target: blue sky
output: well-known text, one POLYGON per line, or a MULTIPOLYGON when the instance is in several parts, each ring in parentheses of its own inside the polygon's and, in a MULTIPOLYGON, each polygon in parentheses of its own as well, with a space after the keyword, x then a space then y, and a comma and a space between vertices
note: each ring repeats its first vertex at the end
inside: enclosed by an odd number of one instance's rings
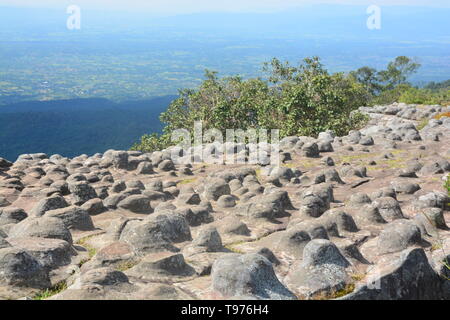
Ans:
POLYGON ((0 6, 29 7, 59 8, 74 4, 86 9, 146 11, 156 14, 183 14, 205 12, 255 12, 282 11, 301 6, 322 3, 360 5, 377 5, 381 6, 400 5, 416 6, 437 7, 450 7, 450 0, 230 0, 226 1, 206 0, 0 0, 0 6))

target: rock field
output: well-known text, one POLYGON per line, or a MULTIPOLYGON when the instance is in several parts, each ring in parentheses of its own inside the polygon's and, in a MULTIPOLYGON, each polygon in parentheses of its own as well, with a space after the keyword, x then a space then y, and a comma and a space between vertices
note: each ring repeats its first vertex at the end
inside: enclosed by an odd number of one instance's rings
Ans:
MULTIPOLYGON (((393 104, 389 106, 361 107, 361 111, 372 118, 364 128, 343 137, 335 137, 333 132, 322 132, 317 139, 308 137, 286 137, 281 142, 281 166, 241 164, 178 164, 170 159, 169 150, 147 153, 113 150, 91 156, 83 155, 70 159, 58 155, 34 154, 21 155, 14 163, 0 157, 0 299, 319 299, 450 299, 450 245, 450 199, 444 185, 450 171, 450 117, 432 118, 450 111, 450 107, 393 104)), ((221 150, 229 145, 208 144, 205 148, 221 150)), ((270 159, 270 146, 262 145, 266 159, 270 159)))

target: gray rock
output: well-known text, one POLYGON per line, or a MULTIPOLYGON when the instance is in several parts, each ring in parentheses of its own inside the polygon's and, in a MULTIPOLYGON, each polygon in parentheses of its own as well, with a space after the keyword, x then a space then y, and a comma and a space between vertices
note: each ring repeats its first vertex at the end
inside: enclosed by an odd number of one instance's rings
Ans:
POLYGON ((149 254, 139 263, 131 269, 126 271, 126 274, 146 280, 156 281, 159 279, 169 282, 185 277, 190 277, 195 275, 195 270, 186 263, 182 254, 178 253, 163 252, 161 253, 149 254))
POLYGON ((195 193, 182 193, 184 194, 180 194, 176 199, 177 206, 178 205, 182 205, 180 206, 187 205, 198 205, 201 201, 199 194, 195 193))
POLYGON ((419 185, 417 183, 413 183, 402 181, 392 181, 391 184, 396 192, 397 193, 408 194, 412 194, 421 189, 419 185))
POLYGON ((153 191, 163 192, 163 184, 161 180, 152 180, 152 181, 146 184, 145 186, 146 190, 153 191))
POLYGON ((123 272, 111 269, 111 268, 106 267, 104 268, 99 268, 92 270, 90 270, 80 275, 79 282, 82 286, 93 285, 91 288, 94 287, 95 288, 108 286, 119 286, 123 284, 129 284, 129 280, 127 276, 123 272))
POLYGON ((303 259, 301 263, 291 268, 285 280, 288 286, 294 288, 297 294, 305 298, 313 298, 319 295, 329 296, 334 292, 344 289, 349 282, 349 277, 345 269, 351 265, 335 245, 328 240, 322 239, 316 239, 310 241, 305 247, 303 251, 303 259))
POLYGON ((145 190, 145 187, 143 183, 139 180, 128 180, 130 181, 126 181, 125 184, 128 189, 136 189, 145 190))
POLYGON ((105 212, 108 210, 104 205, 102 200, 100 199, 91 199, 82 205, 81 208, 82 209, 88 212, 89 215, 97 215, 105 212))
POLYGON ((55 239, 59 239, 64 240, 71 244, 72 242, 72 237, 70 232, 61 219, 53 217, 47 216, 41 217, 30 217, 20 222, 12 227, 9 231, 9 237, 12 238, 33 237, 37 237, 55 239))
POLYGON ((353 167, 349 165, 345 165, 341 168, 340 173, 341 175, 345 177, 350 177, 354 176, 362 178, 367 177, 367 170, 365 167, 361 166, 357 167, 353 167))
POLYGON ((76 183, 70 183, 68 187, 70 192, 71 193, 74 200, 73 204, 77 205, 81 205, 88 201, 92 199, 98 198, 98 196, 95 191, 95 189, 88 184, 83 182, 78 182, 76 183))
POLYGON ((140 163, 139 164, 137 167, 136 172, 138 174, 144 175, 151 174, 155 173, 153 169, 153 165, 148 161, 144 161, 140 163))
POLYGON ((0 208, 9 206, 12 204, 4 197, 0 196, 0 208))
POLYGON ((192 240, 189 227, 184 217, 178 214, 166 214, 162 213, 152 215, 141 221, 129 221, 123 229, 120 235, 120 240, 130 244, 136 249, 141 252, 155 252, 166 251, 166 250, 175 252, 179 250, 171 244, 185 241, 192 240))
POLYGON ((153 212, 153 210, 150 204, 150 200, 147 196, 143 195, 131 195, 120 201, 117 205, 119 208, 130 211, 136 213, 148 214, 153 212))
POLYGON ((115 193, 119 193, 125 190, 127 187, 124 181, 116 181, 111 187, 111 191, 115 193))
POLYGON ((189 208, 183 208, 177 211, 177 213, 181 214, 186 220, 188 222, 189 226, 198 226, 205 223, 209 223, 213 221, 213 218, 210 213, 209 208, 205 206, 200 205, 198 206, 193 206, 189 208))
POLYGON ((319 148, 317 144, 313 142, 311 142, 303 145, 301 151, 301 155, 307 157, 311 158, 315 158, 319 157, 320 153, 319 152, 319 148))
POLYGON ((123 151, 113 151, 109 153, 105 153, 104 157, 110 160, 111 161, 113 166, 117 169, 124 169, 124 170, 128 169, 128 160, 129 156, 127 152, 123 151))
POLYGON ((323 173, 325 177, 325 182, 336 182, 339 184, 344 184, 344 183, 341 179, 338 172, 334 169, 323 170, 325 171, 323 173))
POLYGON ((397 199, 395 190, 391 187, 384 187, 374 192, 370 195, 370 198, 373 200, 378 199, 376 198, 390 197, 394 199, 397 199))
POLYGON ((158 164, 158 169, 162 171, 168 171, 175 170, 175 166, 172 160, 164 160, 158 164))
POLYGON ((67 207, 69 205, 63 197, 58 195, 54 195, 54 196, 40 200, 33 208, 30 212, 30 215, 33 216, 38 217, 43 215, 48 211, 67 207))
POLYGON ((282 285, 275 275, 271 262, 266 258, 258 254, 247 254, 243 255, 235 254, 227 254, 217 259, 213 264, 211 273, 212 279, 212 288, 217 291, 225 297, 246 296, 250 296, 259 299, 284 300, 296 299, 295 295, 282 285))
POLYGON ((371 204, 365 204, 360 207, 356 212, 354 216, 358 224, 364 225, 381 224, 387 223, 385 219, 383 218, 378 209, 375 205, 371 204))
POLYGON ((360 132, 356 130, 351 130, 353 131, 350 131, 347 137, 348 142, 351 144, 358 144, 361 139, 361 134, 360 132))
POLYGON ((13 224, 17 223, 27 218, 27 214, 23 209, 12 207, 6 207, 8 208, 0 209, 0 225, 13 224))
POLYGON ((51 285, 48 273, 45 269, 32 255, 21 249, 10 247, 12 248, 6 248, 0 249, 0 283, 17 286, 22 286, 41 289, 43 288, 50 287, 51 285))
POLYGON ((218 225, 219 226, 217 226, 222 234, 238 235, 242 235, 246 236, 250 235, 250 231, 247 225, 239 219, 236 217, 227 217, 223 219, 222 219, 218 225))
POLYGON ((322 162, 328 166, 334 166, 335 164, 334 160, 330 157, 324 157, 322 160, 322 162))
POLYGON ((362 137, 359 141, 360 146, 361 145, 368 146, 374 145, 374 141, 372 137, 370 136, 366 136, 362 137))
POLYGON ((403 213, 399 204, 397 200, 393 198, 389 197, 382 197, 374 200, 373 203, 378 209, 380 213, 384 220, 390 222, 397 219, 402 219, 404 218, 403 213))
POLYGON ((0 157, 0 170, 3 169, 5 169, 10 167, 14 164, 13 163, 5 159, 0 157))
POLYGON ((270 249, 266 248, 261 248, 255 253, 263 256, 271 262, 272 264, 277 266, 281 264, 281 263, 270 249))
POLYGON ((446 193, 438 192, 435 191, 419 197, 419 200, 422 205, 421 207, 433 207, 440 208, 444 209, 450 201, 450 197, 445 194, 446 193))
POLYGON ((62 220, 65 226, 69 229, 71 229, 83 231, 87 231, 95 229, 91 218, 88 212, 79 207, 75 206, 53 210, 47 212, 45 216, 58 218, 62 220))
POLYGON ((321 239, 316 239, 310 241, 305 247, 303 251, 303 259, 302 264, 307 267, 316 267, 328 264, 333 264, 345 268, 351 265, 340 252, 336 245, 329 240, 321 239))
POLYGON ((290 168, 280 167, 275 167, 271 170, 270 171, 270 176, 269 174, 270 179, 279 179, 287 181, 291 180, 295 175, 291 169, 290 168))
POLYGON ((373 273, 367 276, 368 283, 356 288, 354 292, 344 297, 345 300, 427 300, 442 299, 444 292, 443 282, 430 265, 423 248, 411 248, 403 251, 399 259, 394 260, 389 266, 384 266, 382 270, 375 269, 373 273))
POLYGON ((218 178, 213 178, 208 180, 205 184, 204 191, 204 195, 206 199, 211 200, 217 201, 221 195, 229 195, 231 192, 230 188, 228 184, 225 180, 218 178))
POLYGON ((318 145, 318 148, 319 152, 333 152, 334 150, 332 145, 330 141, 319 141, 317 145, 318 145))
POLYGON ((118 204, 128 196, 124 194, 113 194, 104 199, 103 203, 108 209, 112 209, 112 210, 116 209, 118 204))
POLYGON ((299 208, 300 213, 307 216, 314 217, 316 218, 321 216, 329 207, 320 197, 312 195, 303 198, 301 201, 300 210, 299 208))
POLYGON ((320 184, 314 185, 308 188, 301 193, 300 199, 303 199, 309 196, 317 196, 322 199, 328 209, 330 205, 330 202, 335 202, 334 197, 333 188, 332 184, 328 183, 322 183, 320 184))
POLYGON ((423 166, 418 173, 422 176, 425 176, 439 174, 443 174, 445 171, 438 162, 431 162, 433 163, 428 163, 423 166))
POLYGON ((14 238, 9 241, 14 247, 25 251, 36 259, 45 269, 50 270, 70 264, 72 255, 75 255, 76 253, 69 243, 63 240, 57 239, 39 238, 32 237, 28 238, 14 238))
POLYGON ((352 216, 343 211, 339 209, 332 209, 325 212, 320 218, 320 220, 327 229, 330 229, 331 226, 336 225, 339 232, 357 232, 358 228, 352 216))
POLYGON ((368 195, 364 193, 355 193, 350 196, 349 203, 352 206, 360 206, 365 204, 369 204, 372 202, 368 195))
POLYGON ((222 208, 231 208, 235 206, 236 205, 236 201, 234 196, 230 195, 224 195, 220 197, 217 202, 217 205, 222 208))
POLYGON ((403 250, 410 246, 419 245, 423 244, 421 233, 419 227, 410 220, 400 219, 401 220, 396 220, 388 224, 383 231, 379 235, 377 244, 378 248, 380 254, 398 252, 403 250))
POLYGON ((320 132, 318 136, 318 140, 321 141, 326 141, 333 142, 335 138, 335 134, 332 130, 328 130, 324 132, 320 132))
POLYGON ((208 227, 206 228, 201 230, 198 235, 194 240, 192 243, 193 246, 205 248, 206 252, 215 252, 222 251, 224 248, 222 244, 222 241, 219 233, 215 227, 208 227))
POLYGON ((424 208, 418 213, 414 216, 414 220, 421 230, 421 233, 425 235, 429 235, 433 236, 437 235, 438 231, 437 229, 445 230, 449 230, 444 217, 443 210, 439 208, 424 208))

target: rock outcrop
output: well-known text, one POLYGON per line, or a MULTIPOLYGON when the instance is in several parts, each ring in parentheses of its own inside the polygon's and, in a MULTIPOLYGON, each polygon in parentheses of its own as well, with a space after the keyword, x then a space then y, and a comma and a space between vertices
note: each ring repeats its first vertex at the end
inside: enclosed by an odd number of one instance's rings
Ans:
MULTIPOLYGON (((286 137, 280 142, 280 165, 271 165, 272 147, 260 144, 264 156, 259 164, 182 163, 182 158, 171 159, 171 150, 183 155, 180 149, 171 148, 150 153, 111 150, 91 156, 83 155, 70 159, 59 155, 33 154, 20 156, 15 162, 0 158, 0 299, 33 298, 44 290, 63 283, 50 299, 426 299, 450 299, 450 229, 449 196, 443 185, 450 173, 450 118, 432 119, 436 115, 450 111, 450 107, 395 104, 360 108, 370 119, 366 126, 340 138, 331 131, 322 132, 316 137, 286 137), (428 124, 418 130, 424 119, 429 119, 428 124)), ((227 151, 231 146, 215 142, 204 146, 206 150, 227 151)), ((238 155, 242 159, 254 157, 254 150, 243 147, 238 155)))

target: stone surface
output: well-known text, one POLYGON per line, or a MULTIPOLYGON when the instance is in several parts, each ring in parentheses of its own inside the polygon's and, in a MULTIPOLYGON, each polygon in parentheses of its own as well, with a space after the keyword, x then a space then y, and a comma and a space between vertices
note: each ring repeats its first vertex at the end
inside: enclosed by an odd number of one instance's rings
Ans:
POLYGON ((239 254, 228 254, 216 260, 213 265, 211 274, 212 278, 212 288, 217 291, 225 297, 244 296, 253 296, 260 299, 295 299, 296 297, 285 287, 281 283, 277 278, 273 270, 272 264, 268 259, 261 255, 255 254, 237 255, 239 254))
MULTIPOLYGON (((64 281, 68 287, 48 299, 54 300, 177 299, 399 299, 450 299, 449 269, 444 262, 450 260, 450 196, 443 186, 448 179, 450 168, 449 158, 450 118, 433 119, 436 115, 450 111, 450 107, 394 104, 386 106, 362 107, 358 110, 370 118, 365 126, 340 137, 331 131, 320 132, 317 137, 295 136, 283 138, 280 145, 280 164, 269 163, 275 149, 267 143, 259 143, 262 158, 260 163, 183 163, 186 150, 176 147, 150 152, 109 150, 103 153, 66 158, 60 155, 23 154, 14 162, 0 158, 0 299, 30 299, 37 293, 64 281), (429 124, 418 127, 426 119, 429 124)), ((244 160, 257 155, 251 145, 216 142, 204 144, 206 151, 229 152, 238 149, 238 158, 244 160)))

